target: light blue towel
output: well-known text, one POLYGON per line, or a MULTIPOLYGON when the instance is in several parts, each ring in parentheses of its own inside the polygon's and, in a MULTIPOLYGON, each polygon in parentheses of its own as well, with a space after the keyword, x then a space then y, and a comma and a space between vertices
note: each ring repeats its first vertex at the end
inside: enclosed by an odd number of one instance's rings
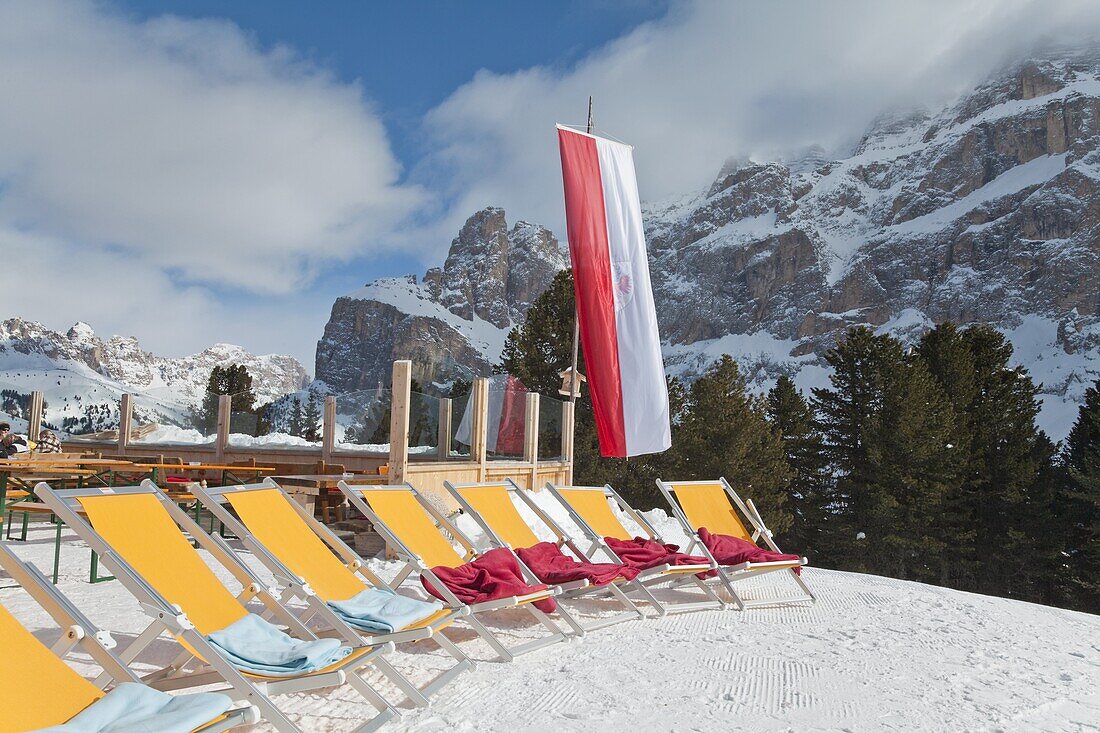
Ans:
MULTIPOLYGON (((213 720, 231 707, 233 701, 225 695, 217 693, 203 693, 175 696, 133 682, 121 684, 63 725, 43 729, 38 733, 187 733, 213 720)), ((49 690, 41 690, 41 694, 49 694, 49 690)))
POLYGON ((425 601, 403 596, 385 588, 367 588, 351 598, 346 600, 327 603, 342 619, 355 628, 374 633, 393 633, 425 619, 442 609, 442 604, 437 601, 425 601))
POLYGON ((249 614, 224 629, 213 633, 207 637, 209 641, 223 651, 230 662, 243 671, 272 676, 291 676, 313 671, 330 665, 348 656, 353 650, 334 639, 302 640, 290 636, 255 614, 249 614))

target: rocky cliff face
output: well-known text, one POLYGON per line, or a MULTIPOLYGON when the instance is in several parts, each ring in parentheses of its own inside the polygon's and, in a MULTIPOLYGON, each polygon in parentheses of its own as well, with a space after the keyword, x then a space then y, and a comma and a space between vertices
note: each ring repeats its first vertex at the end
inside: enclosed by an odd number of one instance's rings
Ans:
MULTIPOLYGON (((1078 398, 1085 383, 1100 373, 1100 198, 1100 58, 1091 53, 1074 53, 1023 63, 988 81, 943 111, 884 115, 871 126, 851 156, 834 160, 726 164, 709 190, 683 200, 648 207, 646 217, 659 317, 673 368, 690 377, 721 351, 733 351, 754 364, 762 380, 782 371, 803 371, 807 387, 822 379, 819 357, 849 325, 864 323, 914 336, 933 323, 945 320, 994 323, 1012 337, 1019 355, 1052 397, 1078 398)), ((1055 399, 1047 404, 1050 418, 1061 410, 1055 399)))
POLYGON ((543 292, 556 272, 567 266, 567 257, 553 234, 543 227, 519 221, 509 230, 503 209, 488 208, 471 216, 453 241, 443 267, 429 269, 420 281, 414 276, 380 279, 336 301, 322 338, 317 344, 316 377, 338 392, 375 388, 389 383, 393 359, 412 359, 415 379, 426 384, 487 373, 500 354, 507 332, 522 320, 531 303, 543 292))

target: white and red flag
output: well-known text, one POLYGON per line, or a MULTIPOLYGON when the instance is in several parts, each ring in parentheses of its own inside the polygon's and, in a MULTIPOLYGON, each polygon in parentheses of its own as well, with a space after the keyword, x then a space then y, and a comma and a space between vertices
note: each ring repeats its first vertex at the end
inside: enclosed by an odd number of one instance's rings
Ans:
POLYGON ((568 239, 574 279, 581 339, 602 456, 622 457, 662 452, 671 446, 668 395, 649 269, 631 146, 559 126, 558 133, 564 184, 568 239))

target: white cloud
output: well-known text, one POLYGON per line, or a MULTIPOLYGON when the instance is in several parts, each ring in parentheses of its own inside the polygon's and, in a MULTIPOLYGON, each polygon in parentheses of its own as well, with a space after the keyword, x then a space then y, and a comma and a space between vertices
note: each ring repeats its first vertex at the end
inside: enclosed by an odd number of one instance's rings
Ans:
POLYGON ((1001 64, 1048 40, 1063 42, 1100 28, 1100 4, 1083 0, 944 0, 904 3, 778 0, 771 2, 686 2, 675 6, 667 18, 640 27, 568 69, 536 68, 510 74, 480 73, 429 114, 424 125, 432 150, 414 173, 414 180, 444 181, 442 215, 421 233, 424 241, 446 242, 467 215, 488 204, 503 206, 511 218, 527 218, 563 232, 562 195, 554 123, 584 124, 588 94, 594 95, 596 127, 634 144, 642 197, 650 200, 686 193, 709 184, 727 155, 769 157, 816 143, 833 150, 852 143, 876 114, 890 107, 945 102, 1001 64))
MULTIPOLYGON (((0 227, 36 232, 80 249, 82 262, 118 265, 118 274, 144 269, 181 275, 189 281, 279 294, 295 291, 326 265, 368 252, 423 200, 420 189, 399 184, 400 168, 390 149, 384 128, 355 85, 341 83, 284 48, 261 49, 235 25, 221 21, 160 18, 141 23, 90 2, 42 0, 32 3, 0 2, 0 227)), ((43 271, 44 286, 57 276, 43 271)))
POLYGON ((21 317, 63 332, 78 319, 89 323, 104 337, 116 334, 137 336, 145 349, 164 356, 179 356, 194 353, 219 341, 241 344, 255 353, 291 354, 312 371, 314 344, 323 327, 329 304, 324 297, 310 297, 306 294, 263 298, 241 298, 229 303, 220 294, 202 286, 182 285, 159 268, 135 261, 125 253, 98 251, 52 237, 0 228, 0 252, 4 253, 4 264, 0 269, 0 318, 21 317))

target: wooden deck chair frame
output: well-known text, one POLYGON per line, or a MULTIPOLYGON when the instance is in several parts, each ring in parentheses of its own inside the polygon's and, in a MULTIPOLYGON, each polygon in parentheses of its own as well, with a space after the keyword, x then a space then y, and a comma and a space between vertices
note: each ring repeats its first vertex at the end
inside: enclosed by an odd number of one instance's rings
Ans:
POLYGON ((354 628, 333 611, 326 601, 315 592, 308 579, 300 576, 253 534, 243 520, 230 511, 231 503, 229 496, 260 491, 276 491, 293 509, 296 517, 343 563, 349 573, 359 576, 364 585, 393 590, 387 583, 365 566, 361 557, 326 526, 309 513, 301 504, 291 498, 275 480, 268 478, 260 483, 209 488, 195 487, 191 490, 199 500, 274 576, 282 591, 279 601, 283 604, 296 600, 304 602, 308 608, 299 618, 306 624, 319 622, 336 632, 350 644, 394 644, 432 639, 457 662, 419 689, 397 670, 391 680, 416 706, 427 706, 431 695, 441 689, 460 673, 474 668, 473 661, 439 630, 468 613, 467 609, 454 609, 422 626, 387 634, 374 634, 354 628))
MULTIPOLYGON (((118 645, 108 632, 100 630, 36 568, 17 557, 7 545, 0 541, 0 566, 53 620, 64 633, 50 649, 58 657, 62 659, 77 647, 92 659, 102 671, 94 686, 102 690, 111 685, 127 682, 141 683, 141 680, 111 651, 118 645)), ((209 723, 198 728, 193 733, 219 733, 235 727, 256 723, 259 719, 259 710, 251 704, 229 710, 209 723)), ((24 680, 31 686, 27 689, 46 690, 37 685, 38 680, 24 680)), ((74 670, 70 671, 75 676, 81 676, 74 670)))
POLYGON ((177 530, 186 532, 199 547, 208 551, 244 588, 236 599, 243 606, 252 601, 264 605, 265 615, 282 625, 295 637, 308 640, 317 638, 297 617, 278 602, 273 594, 220 537, 207 533, 152 482, 145 479, 140 486, 55 490, 43 482, 35 486, 35 493, 96 552, 122 585, 133 595, 152 622, 118 655, 125 664, 131 663, 165 632, 184 647, 180 654, 167 666, 140 679, 156 689, 169 690, 216 684, 239 700, 255 705, 263 718, 282 733, 297 733, 301 731, 272 700, 271 696, 316 690, 347 684, 359 693, 379 713, 355 729, 356 733, 365 733, 375 730, 401 714, 360 675, 360 670, 372 663, 377 665, 383 653, 393 650, 394 644, 357 648, 345 660, 320 670, 296 676, 272 677, 243 672, 236 667, 193 625, 179 605, 171 603, 143 578, 77 510, 80 498, 139 494, 152 496, 175 523, 177 530))
MULTIPOLYGON (((703 565, 674 565, 664 564, 641 571, 635 580, 634 589, 638 591, 653 608, 657 616, 702 610, 722 610, 726 605, 708 583, 697 577, 698 573, 713 570, 715 566, 713 562, 703 565), (690 583, 703 594, 708 600, 679 602, 657 599, 652 592, 653 587, 665 585, 676 588, 690 583)), ((560 487, 548 481, 545 487, 567 511, 571 519, 581 530, 591 545, 582 555, 595 561, 601 561, 601 555, 613 562, 622 563, 621 559, 606 542, 604 538, 561 492, 566 491, 585 491, 598 492, 607 501, 612 502, 635 522, 650 539, 661 541, 660 536, 652 525, 609 485, 598 487, 574 486, 560 487)), ((559 531, 565 531, 543 512, 541 517, 559 531)), ((629 534, 624 526, 624 534, 629 534)))
POLYGON ((781 552, 752 500, 743 501, 723 476, 716 481, 665 481, 658 479, 656 483, 672 510, 673 514, 691 539, 687 552, 697 551, 703 554, 716 564, 720 581, 738 610, 762 606, 776 606, 810 602, 816 602, 816 598, 803 579, 793 570, 808 564, 805 557, 796 563, 787 561, 756 563, 748 562, 730 566, 718 565, 713 555, 703 543, 698 533, 699 527, 694 527, 676 496, 678 487, 707 486, 722 489, 733 510, 740 511, 741 517, 734 515, 749 539, 753 542, 763 541, 773 552, 781 552), (734 583, 747 578, 768 573, 786 571, 803 592, 799 595, 772 599, 745 599, 735 590, 734 583), (751 536, 740 517, 747 518, 752 528, 751 536))
POLYGON ((552 586, 546 591, 519 596, 514 596, 468 605, 457 598, 436 575, 419 554, 373 510, 364 496, 364 492, 404 492, 410 494, 426 513, 442 536, 450 535, 466 552, 460 557, 464 563, 474 560, 479 554, 470 539, 464 534, 410 484, 390 485, 350 486, 340 480, 339 488, 355 508, 372 522, 376 530, 405 564, 391 585, 396 589, 414 572, 425 577, 444 597, 444 601, 450 608, 468 608, 468 615, 463 619, 496 653, 501 661, 512 661, 516 657, 558 642, 568 641, 569 637, 547 614, 532 605, 536 601, 558 595, 560 590, 552 586), (482 614, 510 608, 524 608, 549 632, 545 636, 510 648, 478 618, 482 614))
MULTIPOLYGON (((453 484, 444 480, 444 486, 468 516, 476 522, 485 534, 491 547, 508 549, 512 553, 528 581, 532 583, 543 583, 518 555, 513 547, 500 533, 470 502, 463 492, 467 490, 500 486, 507 492, 507 496, 519 496, 526 506, 530 507, 556 536, 556 545, 560 548, 565 545, 580 558, 584 556, 572 544, 571 540, 551 523, 545 521, 541 510, 513 480, 506 479, 500 482, 453 484)), ((625 608, 624 612, 610 617, 599 619, 583 624, 574 614, 559 606, 559 613, 575 621, 574 628, 580 628, 582 636, 587 632, 626 621, 645 618, 645 613, 614 582, 603 586, 594 586, 589 580, 582 580, 556 584, 560 591, 559 597, 570 599, 584 596, 609 595, 625 608)))

